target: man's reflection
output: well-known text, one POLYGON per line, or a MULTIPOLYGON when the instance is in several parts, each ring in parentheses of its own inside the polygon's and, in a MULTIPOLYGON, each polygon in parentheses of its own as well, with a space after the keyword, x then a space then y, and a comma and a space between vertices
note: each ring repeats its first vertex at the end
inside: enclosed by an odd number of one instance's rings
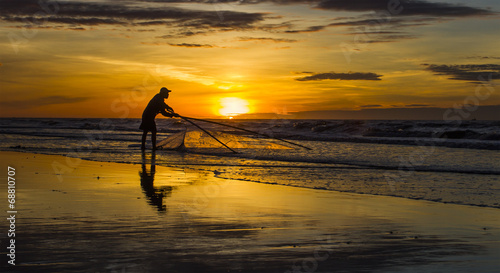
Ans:
POLYGON ((151 153, 150 166, 150 170, 148 173, 146 166, 146 155, 145 151, 142 151, 142 168, 139 172, 140 177, 141 181, 141 185, 142 189, 148 200, 148 203, 154 207, 156 207, 158 211, 162 212, 166 212, 166 205, 163 204, 163 199, 171 194, 173 187, 169 186, 165 186, 157 187, 154 186, 155 166, 155 161, 156 155, 154 151, 151 153))

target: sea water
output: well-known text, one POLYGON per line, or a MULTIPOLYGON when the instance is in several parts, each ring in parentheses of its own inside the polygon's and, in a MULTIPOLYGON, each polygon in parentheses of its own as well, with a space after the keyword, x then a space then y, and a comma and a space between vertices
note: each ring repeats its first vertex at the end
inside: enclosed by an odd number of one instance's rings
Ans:
MULTIPOLYGON (((277 119, 273 120, 217 120, 221 122, 290 141, 312 148, 310 150, 287 144, 291 149, 282 150, 242 149, 236 154, 222 147, 215 149, 199 149, 193 148, 182 151, 158 151, 154 153, 155 164, 183 168, 193 168, 212 172, 216 177, 318 189, 392 196, 449 203, 500 208, 500 121, 464 121, 452 123, 441 121, 375 121, 353 120, 295 120, 277 119)), ((142 133, 138 128, 140 119, 45 119, 11 118, 0 120, 0 150, 63 155, 98 161, 142 164, 144 157, 139 147, 142 133)), ((177 132, 194 129, 191 125, 179 119, 157 119, 159 141, 177 132)), ((253 134, 209 123, 196 122, 206 129, 255 137, 253 134)), ((65 171, 77 166, 68 165, 65 171)), ((151 150, 147 150, 148 157, 152 156, 151 150)))

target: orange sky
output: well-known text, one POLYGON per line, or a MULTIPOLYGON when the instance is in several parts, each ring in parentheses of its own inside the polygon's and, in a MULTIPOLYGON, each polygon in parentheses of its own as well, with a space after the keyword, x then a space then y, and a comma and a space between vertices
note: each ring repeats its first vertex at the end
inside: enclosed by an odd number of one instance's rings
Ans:
MULTIPOLYGON (((148 102, 164 85, 173 91, 167 103, 182 115, 202 117, 220 116, 223 98, 238 98, 245 101, 249 113, 291 113, 305 111, 351 110, 379 108, 424 107, 451 107, 462 104, 468 96, 474 96, 480 77, 492 79, 488 82, 496 91, 500 72, 500 57, 498 29, 500 5, 494 1, 477 1, 466 5, 456 1, 436 2, 424 1, 402 2, 390 0, 358 1, 284 1, 280 4, 262 0, 252 4, 241 1, 207 4, 196 1, 144 1, 140 2, 114 1, 80 1, 50 2, 0 0, 0 65, 1 117, 111 117, 138 118, 148 102)), ((500 92, 492 92, 488 97, 479 101, 481 105, 500 105, 500 92)))

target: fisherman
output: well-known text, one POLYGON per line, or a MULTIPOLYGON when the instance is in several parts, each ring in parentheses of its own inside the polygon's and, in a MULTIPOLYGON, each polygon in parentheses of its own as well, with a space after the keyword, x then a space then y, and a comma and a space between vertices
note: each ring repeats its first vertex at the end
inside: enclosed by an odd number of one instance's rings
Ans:
POLYGON ((156 136, 157 130, 155 122, 155 118, 158 113, 161 113, 163 116, 172 118, 173 117, 179 117, 179 115, 175 113, 173 109, 163 101, 168 98, 171 91, 165 87, 162 87, 159 93, 154 96, 148 104, 143 113, 142 118, 142 122, 139 128, 143 130, 141 150, 145 150, 145 145, 148 131, 152 133, 151 140, 152 138, 152 149, 156 151, 156 136))

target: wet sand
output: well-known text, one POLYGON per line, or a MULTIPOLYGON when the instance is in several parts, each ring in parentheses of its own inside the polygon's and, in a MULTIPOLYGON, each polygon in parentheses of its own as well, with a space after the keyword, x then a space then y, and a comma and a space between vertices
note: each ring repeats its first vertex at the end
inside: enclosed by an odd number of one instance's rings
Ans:
MULTIPOLYGON (((152 165, 151 154, 148 150, 142 164, 126 164, 85 161, 58 156, 11 152, 1 152, 2 169, 12 166, 16 168, 16 266, 7 265, 7 220, 2 220, 1 240, 2 272, 497 272, 500 265, 500 209, 473 207, 391 197, 354 194, 257 183, 216 178, 214 173, 152 165)), ((8 205, 5 198, 2 202, 4 216, 8 205)), ((3 171, 1 181, 7 181, 7 171, 3 171)), ((7 184, 3 183, 2 190, 7 192, 7 184)))

